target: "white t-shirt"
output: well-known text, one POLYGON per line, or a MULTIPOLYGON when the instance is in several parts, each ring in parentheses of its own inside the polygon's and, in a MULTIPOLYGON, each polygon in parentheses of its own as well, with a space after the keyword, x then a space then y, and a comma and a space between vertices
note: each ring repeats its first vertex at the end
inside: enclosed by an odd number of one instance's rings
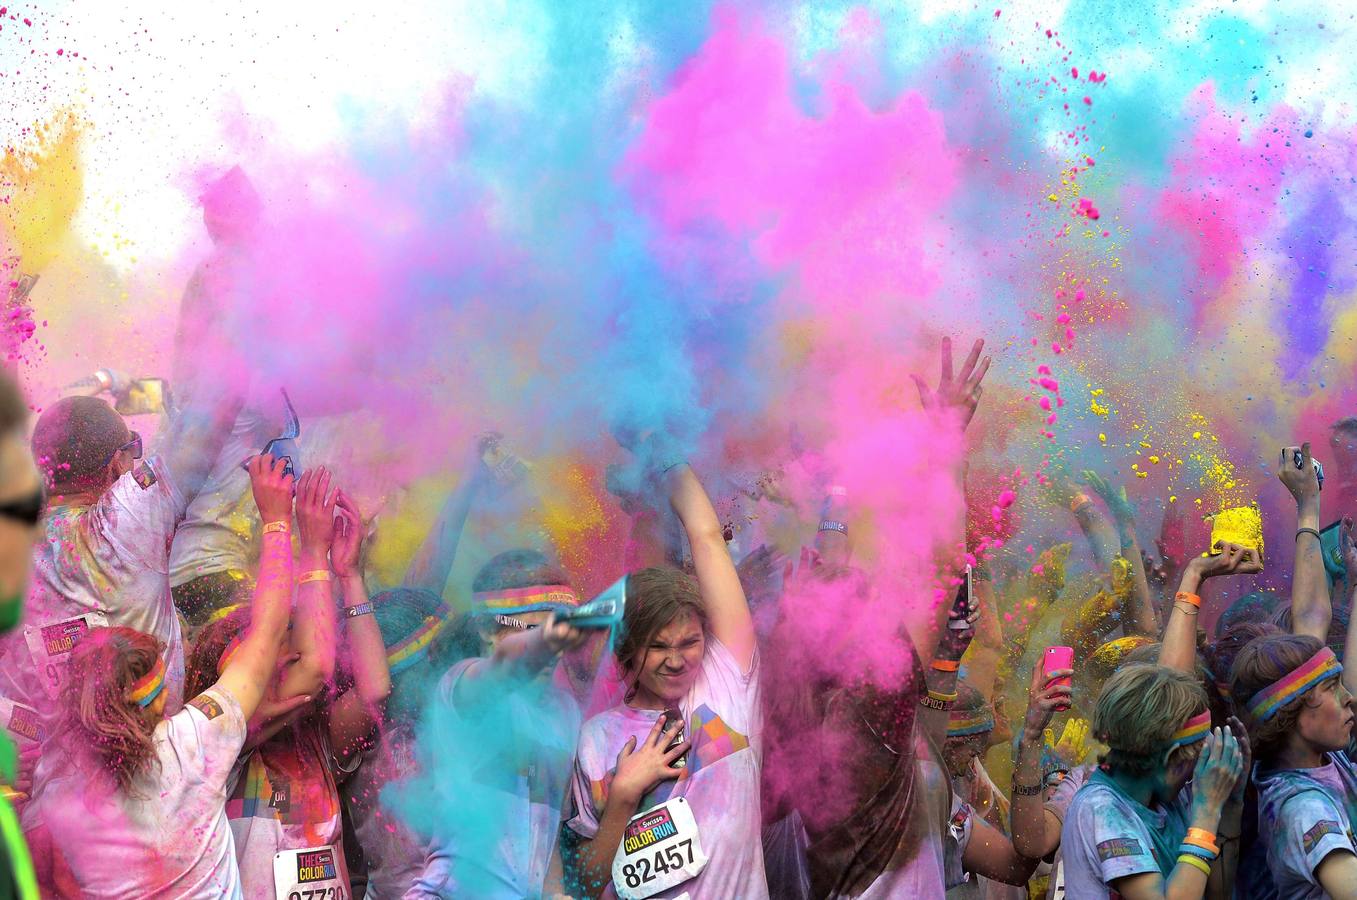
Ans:
MULTIPOLYGON (((89 507, 54 506, 44 521, 44 534, 35 545, 30 587, 21 626, 0 639, 0 695, 37 711, 44 730, 50 735, 58 717, 57 700, 72 646, 85 631, 97 626, 126 626, 151 635, 165 644, 166 715, 174 715, 182 707, 185 660, 179 624, 167 579, 170 541, 184 510, 184 501, 161 458, 151 457, 135 472, 125 474, 89 507)), ((34 774, 34 797, 22 814, 25 829, 39 822, 40 795, 51 774, 50 754, 44 754, 34 774)))
POLYGON ((329 741, 324 728, 312 717, 292 725, 236 761, 228 788, 226 812, 234 838, 244 893, 247 898, 275 898, 274 857, 278 851, 333 847, 333 863, 347 899, 349 892, 347 872, 342 855, 342 833, 340 799, 332 768, 329 741))
POLYGON ((248 474, 241 466, 242 461, 259 452, 266 440, 261 417, 255 411, 243 410, 238 416, 201 489, 191 502, 174 538, 169 560, 170 584, 176 588, 201 576, 229 571, 249 571, 257 555, 258 514, 253 503, 248 474))
POLYGON ((119 898, 200 898, 214 900, 243 896, 232 836, 225 813, 226 783, 246 737, 246 723, 237 700, 222 687, 213 687, 157 726, 154 733, 155 760, 124 793, 103 775, 87 776, 81 768, 69 767, 49 784, 46 821, 55 850, 60 852, 86 897, 119 898))
POLYGON ((1357 853, 1354 837, 1351 805, 1357 802, 1357 770, 1344 752, 1326 754, 1328 762, 1321 767, 1255 774, 1259 792, 1259 842, 1265 845, 1268 864, 1279 896, 1306 900, 1327 896, 1315 878, 1315 871, 1326 856, 1335 851, 1357 853))
POLYGON ((387 730, 375 747, 363 753, 358 767, 341 788, 355 835, 367 864, 367 882, 364 900, 389 900, 402 897, 422 873, 427 853, 427 844, 416 837, 390 808, 382 802, 381 791, 389 784, 400 781, 414 771, 413 737, 407 729, 387 730))
MULTIPOLYGON (((686 798, 696 819, 701 845, 710 861, 698 877, 655 896, 703 898, 767 898, 761 838, 760 777, 762 750, 762 723, 757 658, 745 674, 729 651, 715 638, 708 639, 700 673, 691 689, 679 705, 686 719, 685 735, 693 742, 687 753, 687 763, 678 778, 661 782, 638 804, 638 813, 678 795, 686 798)), ((662 712, 619 705, 588 720, 582 729, 571 791, 571 811, 566 824, 585 839, 595 837, 619 750, 631 736, 643 741, 662 712)), ((616 897, 611 883, 602 896, 616 897)))
POLYGON ((439 753, 465 773, 467 793, 476 793, 480 811, 461 809, 439 817, 423 872, 405 896, 409 898, 534 898, 541 895, 557 838, 580 715, 558 663, 550 683, 545 680, 497 695, 490 710, 462 710, 455 704, 455 686, 472 666, 487 664, 485 659, 469 659, 458 662, 440 679, 438 693, 450 726, 440 737, 448 743, 439 753), (482 746, 470 746, 489 728, 502 732, 486 738, 482 746), (486 749, 510 751, 501 756, 486 757, 486 749), (504 747, 505 735, 517 746, 504 747), (486 840, 488 829, 495 837, 486 840))
MULTIPOLYGON (((1146 825, 1128 800, 1104 784, 1089 780, 1078 792, 1068 809, 1062 828, 1061 846, 1067 896, 1080 899, 1117 896, 1110 884, 1117 879, 1137 874, 1163 871, 1156 854, 1155 844, 1146 825)), ((1189 783, 1172 804, 1149 812, 1159 833, 1179 837, 1170 841, 1174 857, 1164 861, 1171 869, 1182 835, 1186 835, 1191 795, 1189 783)))

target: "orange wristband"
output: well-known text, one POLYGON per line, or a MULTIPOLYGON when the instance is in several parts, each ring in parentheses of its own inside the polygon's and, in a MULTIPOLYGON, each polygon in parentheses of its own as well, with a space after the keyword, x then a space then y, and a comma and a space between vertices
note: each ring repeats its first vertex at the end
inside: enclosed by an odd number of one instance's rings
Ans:
POLYGON ((298 578, 298 583, 301 584, 318 581, 330 581, 334 578, 329 570, 312 570, 301 574, 298 578))
POLYGON ((959 672, 960 662, 956 660, 934 659, 931 664, 932 669, 944 672, 959 672))
MULTIPOLYGON (((1202 601, 1200 596, 1193 593, 1180 591, 1175 594, 1175 601, 1181 600, 1186 602, 1200 609, 1202 601)), ((1195 829, 1199 831, 1202 829, 1195 829)))
POLYGON ((291 522, 284 520, 280 520, 267 523, 263 526, 263 534, 277 533, 290 534, 291 526, 291 522))
POLYGON ((1071 501, 1070 506, 1071 511, 1075 512, 1087 505, 1091 504, 1091 499, 1085 494, 1081 493, 1074 496, 1071 501))

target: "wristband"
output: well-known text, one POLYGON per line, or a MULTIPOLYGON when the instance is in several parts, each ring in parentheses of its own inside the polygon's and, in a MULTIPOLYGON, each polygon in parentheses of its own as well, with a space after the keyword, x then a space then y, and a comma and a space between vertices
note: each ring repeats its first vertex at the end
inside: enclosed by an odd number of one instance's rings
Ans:
POLYGON ((1217 857, 1206 849, 1196 845, 1184 842, 1180 847, 1180 853, 1193 855, 1206 861, 1209 863, 1217 857))
POLYGON ((946 693, 934 691, 930 689, 927 693, 933 699, 943 702, 952 702, 958 700, 958 695, 956 692, 946 693))
POLYGON ((263 527, 263 534, 278 533, 291 534, 291 521, 283 520, 266 523, 263 527))
POLYGON ((961 661, 936 658, 931 663, 931 668, 943 672, 955 672, 959 671, 961 661))
POLYGON ((1219 855, 1219 848, 1214 841, 1215 835, 1200 829, 1189 829, 1188 835, 1184 838, 1183 845, 1197 847, 1210 853, 1213 858, 1219 855))
POLYGON ((1206 829, 1195 827, 1190 827, 1187 832, 1187 838, 1199 838, 1205 841, 1209 844, 1214 844, 1216 838, 1216 834, 1206 829))
POLYGON ((840 521, 824 519, 820 521, 818 528, 818 532, 833 531, 846 535, 848 530, 846 524, 840 521))
POLYGON ((1012 781, 1012 790, 1015 795, 1028 797, 1041 795, 1044 790, 1044 785, 1040 783, 1032 786, 1024 785, 1018 783, 1016 773, 1012 781))
POLYGON ((1070 504, 1070 508, 1072 512, 1077 512, 1084 507, 1092 503, 1091 499, 1086 494, 1080 493, 1073 497, 1070 504))
POLYGON ((1202 601, 1200 596, 1192 592, 1178 591, 1175 596, 1175 601, 1184 601, 1199 609, 1202 601))
POLYGON ((1323 541, 1320 532, 1316 529, 1305 527, 1297 528, 1296 537, 1297 539, 1303 534, 1309 534, 1314 536, 1318 540, 1323 541))
POLYGON ((942 711, 948 710, 952 707, 952 702, 938 700, 931 696, 932 692, 928 694, 920 695, 920 704, 931 709, 942 711))
POLYGON ((345 617, 354 618, 364 615, 374 613, 374 607, 372 602, 368 601, 349 607, 344 608, 345 617))
POLYGON ((302 573, 298 578, 298 584, 304 584, 319 581, 329 582, 334 578, 329 569, 318 569, 302 573))
POLYGON ((1210 874, 1210 865, 1200 858, 1187 854, 1182 854, 1177 858, 1177 862, 1181 864, 1187 864, 1199 870, 1209 878, 1210 874))

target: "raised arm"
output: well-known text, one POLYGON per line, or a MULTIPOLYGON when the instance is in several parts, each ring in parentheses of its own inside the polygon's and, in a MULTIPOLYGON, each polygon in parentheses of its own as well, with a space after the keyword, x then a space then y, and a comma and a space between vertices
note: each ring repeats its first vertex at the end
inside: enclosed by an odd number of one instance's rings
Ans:
POLYGON ((343 617, 349 665, 353 675, 353 686, 336 700, 329 710, 329 728, 332 748, 341 765, 365 747, 381 722, 384 704, 391 691, 391 682, 384 643, 367 592, 360 563, 362 543, 365 535, 361 513, 355 503, 340 490, 335 505, 334 537, 331 547, 331 566, 340 582, 343 600, 343 617))
POLYGON ((1120 545, 1120 555, 1130 564, 1132 583, 1125 619, 1127 633, 1135 633, 1153 637, 1158 635, 1160 630, 1151 596, 1143 557, 1136 533, 1136 509, 1127 496, 1124 486, 1114 487, 1096 472, 1089 470, 1084 473, 1085 481, 1103 500, 1112 515, 1120 545))
POLYGON ((1297 506, 1297 523, 1294 570, 1292 581, 1292 633, 1299 635, 1309 635, 1326 642, 1332 615, 1328 581, 1324 566, 1319 532, 1320 524, 1320 485, 1313 467, 1310 444, 1306 442, 1299 447, 1286 447, 1281 452, 1277 472, 1278 477, 1294 498, 1297 506), (1301 455, 1301 464, 1298 468, 1294 462, 1296 453, 1301 455))
MULTIPOLYGON (((1348 593, 1349 609, 1353 608, 1351 604, 1357 600, 1357 542, 1354 538, 1354 524, 1352 518, 1346 516, 1340 529, 1340 541, 1347 569, 1346 588, 1348 593)), ((1357 695, 1357 628, 1349 627, 1346 632, 1344 646, 1344 659, 1353 659, 1354 663, 1344 668, 1341 681, 1350 693, 1357 695)))
POLYGON ((1029 703, 1019 743, 1018 755, 1013 774, 1013 790, 1010 809, 1012 842, 1016 851, 1026 858, 1040 859, 1052 853, 1060 844, 1062 822, 1056 814, 1046 809, 1041 763, 1045 742, 1045 730, 1055 712, 1061 708, 1068 708, 1071 702, 1072 686, 1053 682, 1062 677, 1073 675, 1073 670, 1057 670, 1044 677, 1039 659, 1034 666, 1029 691, 1029 703))
POLYGON ((328 555, 333 536, 337 490, 331 490, 331 474, 323 467, 304 472, 297 484, 296 509, 300 539, 297 602, 291 638, 292 649, 301 657, 284 672, 278 691, 278 696, 287 697, 303 694, 314 696, 325 688, 334 676, 337 645, 337 627, 333 596, 333 580, 328 555))
POLYGON ((589 639, 589 632, 555 620, 554 613, 541 627, 515 633, 498 640, 490 658, 473 662, 455 683, 453 702, 460 708, 475 708, 476 704, 490 702, 510 686, 528 681, 553 664, 561 653, 577 648, 589 639))
POLYGON ((192 394, 190 401, 169 417, 167 431, 157 444, 173 482, 187 504, 199 493, 219 455, 243 404, 243 395, 222 383, 209 386, 200 385, 192 394))
POLYGON ((216 684, 228 691, 239 703, 247 720, 258 706, 273 675, 279 652, 287 632, 292 590, 292 554, 291 539, 293 478, 284 473, 284 464, 270 457, 259 456, 250 461, 249 470, 255 501, 264 525, 260 566, 251 612, 251 620, 237 651, 231 655, 216 684))
POLYGON ((696 475, 685 462, 671 467, 664 475, 669 493, 669 500, 687 535, 701 595, 712 633, 732 654, 746 671, 752 663, 756 647, 753 621, 737 571, 726 544, 720 522, 708 495, 696 475))
POLYGON ((1232 574, 1256 574, 1262 571, 1262 563, 1253 549, 1230 543, 1224 543, 1218 555, 1193 558, 1185 566, 1161 643, 1158 664, 1189 673, 1196 673, 1197 624, 1201 601, 1200 594, 1201 586, 1207 578, 1232 574))

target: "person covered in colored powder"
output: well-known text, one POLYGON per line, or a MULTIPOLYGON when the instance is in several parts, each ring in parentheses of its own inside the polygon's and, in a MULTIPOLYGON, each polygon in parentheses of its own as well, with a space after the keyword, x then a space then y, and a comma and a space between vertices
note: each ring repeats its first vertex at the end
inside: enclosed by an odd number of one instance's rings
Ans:
POLYGON ((51 804, 45 819, 53 845, 49 893, 56 896, 127 898, 159 897, 238 898, 244 894, 225 806, 234 763, 246 739, 246 722, 262 700, 286 640, 293 580, 291 537, 293 480, 278 460, 260 455, 249 463, 254 499, 266 524, 258 584, 244 635, 217 677, 178 712, 169 715, 167 646, 153 635, 123 626, 95 626, 74 646, 60 697, 62 714, 52 741, 61 748, 67 764, 51 784, 51 804))

